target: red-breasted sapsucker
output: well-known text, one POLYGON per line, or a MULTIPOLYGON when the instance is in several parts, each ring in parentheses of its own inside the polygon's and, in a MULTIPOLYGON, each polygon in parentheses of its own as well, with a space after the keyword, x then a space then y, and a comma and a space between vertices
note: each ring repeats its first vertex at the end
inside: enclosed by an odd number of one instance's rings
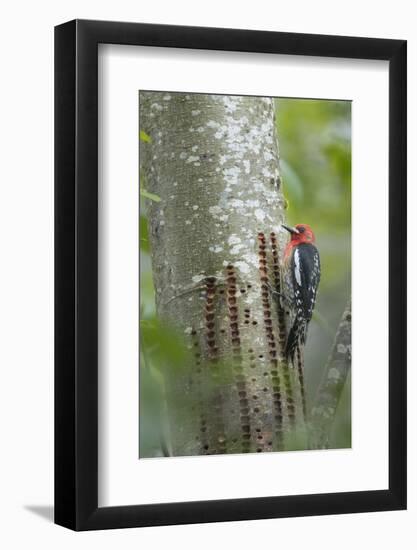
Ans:
POLYGON ((294 227, 281 226, 291 234, 290 240, 286 246, 284 253, 283 264, 283 305, 287 312, 287 338, 285 352, 286 358, 294 364, 294 356, 298 347, 303 347, 306 341, 308 326, 312 316, 321 273, 319 253, 315 245, 315 236, 310 226, 305 224, 298 224, 294 227))

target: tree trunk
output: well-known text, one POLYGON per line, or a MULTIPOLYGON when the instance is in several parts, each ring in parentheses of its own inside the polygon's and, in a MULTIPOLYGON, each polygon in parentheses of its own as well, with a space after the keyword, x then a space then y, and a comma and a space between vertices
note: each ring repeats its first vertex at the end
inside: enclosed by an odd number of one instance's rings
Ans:
POLYGON ((273 99, 264 98, 173 93, 140 92, 140 130, 150 137, 140 145, 141 172, 146 190, 159 196, 160 202, 149 201, 148 213, 153 272, 158 316, 175 324, 184 335, 193 357, 180 373, 174 371, 166 380, 171 436, 170 446, 174 455, 216 454, 306 448, 301 394, 298 373, 287 365, 282 356, 285 339, 285 323, 282 310, 271 299, 270 287, 279 286, 280 276, 279 258, 286 238, 281 229, 284 218, 285 201, 282 196, 273 99))
POLYGON ((344 311, 327 364, 324 371, 322 380, 319 387, 314 405, 311 411, 311 424, 310 428, 312 448, 321 449, 329 448, 330 444, 330 437, 332 425, 334 421, 337 409, 347 378, 351 368, 351 304, 349 300, 344 311))

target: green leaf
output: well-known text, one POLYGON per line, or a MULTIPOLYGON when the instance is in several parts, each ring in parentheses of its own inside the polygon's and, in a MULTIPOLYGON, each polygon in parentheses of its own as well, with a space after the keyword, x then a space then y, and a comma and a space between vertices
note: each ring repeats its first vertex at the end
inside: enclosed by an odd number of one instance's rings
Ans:
POLYGON ((166 370, 171 371, 174 369, 181 369, 189 361, 190 357, 182 336, 173 327, 161 322, 158 318, 154 317, 153 319, 148 319, 144 322, 140 323, 141 338, 146 356, 154 367, 163 372, 166 370))
POLYGON ((140 140, 146 143, 151 143, 152 141, 151 137, 144 131, 142 130, 140 130, 140 140))
MULTIPOLYGON (((139 430, 140 444, 140 454, 141 458, 147 457, 162 456, 161 444, 163 436, 163 411, 165 406, 165 402, 163 390, 163 383, 157 377, 157 371, 143 368, 140 373, 140 411, 139 418, 140 426, 139 430)), ((143 355, 140 362, 144 361, 143 355)))
POLYGON ((155 291, 154 289, 152 273, 147 271, 141 273, 140 278, 140 295, 141 317, 141 327, 144 322, 154 318, 155 314, 155 291))
POLYGON ((139 235, 140 241, 140 249, 144 252, 149 253, 150 251, 149 239, 148 232, 148 225, 147 218, 144 216, 140 216, 140 231, 139 235))
POLYGON ((149 192, 142 188, 140 190, 140 195, 146 198, 155 202, 160 202, 161 200, 161 198, 157 195, 149 192))
POLYGON ((145 187, 146 183, 145 176, 144 172, 140 169, 139 174, 139 179, 140 195, 151 200, 155 202, 160 202, 161 198, 157 195, 146 190, 145 187))

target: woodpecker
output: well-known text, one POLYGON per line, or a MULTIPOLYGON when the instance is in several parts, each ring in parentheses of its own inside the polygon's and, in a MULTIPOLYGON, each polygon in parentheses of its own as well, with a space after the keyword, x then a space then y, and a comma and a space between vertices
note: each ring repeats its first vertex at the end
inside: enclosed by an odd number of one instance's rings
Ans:
MULTIPOLYGON (((305 224, 298 224, 294 227, 281 226, 290 233, 291 237, 284 251, 283 266, 283 294, 284 308, 287 313, 287 338, 285 350, 286 359, 294 365, 294 357, 296 353, 301 354, 306 341, 308 326, 312 316, 315 304, 317 291, 321 274, 319 253, 315 245, 315 236, 310 226, 305 224)), ((298 361, 302 361, 301 356, 298 361)))

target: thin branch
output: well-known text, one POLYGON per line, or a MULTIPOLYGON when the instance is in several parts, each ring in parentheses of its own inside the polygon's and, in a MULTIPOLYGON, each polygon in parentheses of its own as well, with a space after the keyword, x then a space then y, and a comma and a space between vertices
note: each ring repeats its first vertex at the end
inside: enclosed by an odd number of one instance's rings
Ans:
POLYGON ((333 346, 326 365, 323 377, 318 390, 315 401, 311 411, 311 423, 310 427, 311 447, 317 449, 329 448, 330 442, 330 431, 335 418, 337 409, 351 366, 351 304, 349 299, 340 322, 333 346))

